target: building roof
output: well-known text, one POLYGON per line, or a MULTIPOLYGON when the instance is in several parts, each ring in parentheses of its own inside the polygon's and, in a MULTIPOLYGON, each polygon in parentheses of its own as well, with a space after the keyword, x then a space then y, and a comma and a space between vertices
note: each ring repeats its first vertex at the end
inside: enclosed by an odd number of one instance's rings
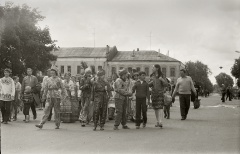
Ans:
POLYGON ((94 47, 96 48, 90 47, 67 47, 69 48, 63 47, 65 48, 61 48, 57 51, 54 51, 53 54, 57 56, 59 58, 106 58, 107 48, 105 47, 94 47))
POLYGON ((126 61, 160 61, 167 62, 165 61, 172 62, 179 62, 179 60, 177 60, 168 56, 165 55, 157 52, 158 51, 148 50, 142 50, 138 51, 134 51, 134 57, 133 55, 133 51, 118 51, 117 55, 112 59, 113 62, 126 61))

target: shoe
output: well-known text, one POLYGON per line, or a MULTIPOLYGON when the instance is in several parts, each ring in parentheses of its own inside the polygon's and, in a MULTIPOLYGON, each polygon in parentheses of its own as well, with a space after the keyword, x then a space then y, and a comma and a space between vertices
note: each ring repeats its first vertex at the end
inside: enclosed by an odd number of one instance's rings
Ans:
POLYGON ((33 120, 36 120, 37 116, 38 115, 34 115, 33 120))
POLYGON ((8 122, 6 121, 4 122, 2 123, 4 124, 8 124, 8 122))
POLYGON ((143 123, 143 128, 147 127, 146 126, 146 123, 143 123))
POLYGON ((114 126, 113 130, 114 129, 115 130, 119 130, 118 127, 119 126, 114 126))
POLYGON ((48 119, 48 121, 51 121, 51 119, 48 119))
POLYGON ((81 125, 83 127, 85 127, 85 123, 83 121, 81 125))
POLYGON ((168 115, 166 119, 170 119, 170 117, 168 115))
POLYGON ((131 129, 126 125, 121 128, 125 129, 131 129))
POLYGON ((136 126, 136 129, 140 129, 140 126, 136 126))
POLYGON ((103 125, 101 128, 100 126, 100 130, 103 131, 104 129, 103 125))
POLYGON ((28 123, 30 118, 30 116, 28 114, 26 117, 25 123, 28 123))
POLYGON ((167 115, 164 115, 164 118, 167 118, 167 115))
POLYGON ((37 127, 41 129, 42 129, 43 125, 44 124, 37 124, 39 125, 34 125, 37 127))
POLYGON ((182 117, 181 120, 185 120, 186 118, 187 117, 182 117))
POLYGON ((55 129, 59 129, 59 126, 56 126, 55 129))
POLYGON ((156 123, 155 127, 159 127, 159 122, 157 122, 157 125, 156 123))
POLYGON ((159 126, 161 129, 163 127, 162 123, 160 123, 159 126))
POLYGON ((14 118, 13 121, 16 121, 18 119, 14 118))

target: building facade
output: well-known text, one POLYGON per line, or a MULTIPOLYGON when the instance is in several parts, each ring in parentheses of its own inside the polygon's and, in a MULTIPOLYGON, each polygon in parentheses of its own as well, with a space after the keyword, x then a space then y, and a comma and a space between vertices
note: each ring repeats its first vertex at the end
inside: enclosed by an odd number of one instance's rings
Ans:
POLYGON ((81 62, 83 61, 87 63, 87 65, 91 67, 94 73, 103 68, 106 72, 106 76, 110 76, 116 73, 117 75, 119 70, 123 68, 127 69, 129 73, 141 71, 145 71, 148 77, 152 72, 152 68, 154 64, 158 64, 162 67, 162 71, 169 79, 176 81, 179 76, 180 69, 185 67, 180 61, 160 53, 156 51, 151 50, 151 51, 137 49, 137 51, 118 51, 116 46, 112 47, 106 46, 107 47, 93 48, 80 47, 72 48, 62 48, 58 51, 52 53, 58 57, 56 63, 58 67, 61 74, 68 72, 71 72, 72 75, 75 75, 83 73, 83 69, 81 66, 81 62))

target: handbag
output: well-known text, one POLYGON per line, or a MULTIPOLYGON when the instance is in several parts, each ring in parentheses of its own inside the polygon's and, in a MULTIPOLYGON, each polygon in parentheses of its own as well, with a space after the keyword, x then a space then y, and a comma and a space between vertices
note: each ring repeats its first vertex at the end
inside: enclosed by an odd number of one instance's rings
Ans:
POLYGON ((170 92, 166 92, 164 95, 164 105, 168 106, 171 105, 172 101, 172 98, 170 94, 168 93, 170 92))

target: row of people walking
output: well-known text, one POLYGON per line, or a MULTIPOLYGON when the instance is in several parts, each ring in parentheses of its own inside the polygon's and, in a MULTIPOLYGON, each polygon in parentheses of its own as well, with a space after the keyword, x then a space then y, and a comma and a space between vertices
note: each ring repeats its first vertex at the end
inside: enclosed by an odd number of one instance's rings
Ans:
MULTIPOLYGON (((109 102, 114 104, 116 110, 116 114, 114 126, 114 130, 118 130, 121 123, 123 129, 130 129, 127 125, 127 112, 132 109, 136 118, 136 128, 139 129, 142 121, 143 123, 143 127, 146 127, 147 121, 147 106, 151 105, 155 111, 156 121, 156 127, 163 128, 163 115, 165 112, 165 119, 170 116, 170 104, 165 102, 173 102, 177 91, 179 91, 180 96, 180 105, 182 120, 186 119, 190 103, 188 103, 188 95, 190 99, 190 94, 186 93, 180 94, 184 91, 189 91, 193 90, 195 92, 191 78, 186 76, 185 70, 181 71, 183 75, 181 78, 183 80, 178 80, 175 90, 169 86, 168 80, 162 75, 161 68, 159 65, 153 65, 153 73, 150 82, 145 82, 146 72, 139 72, 139 74, 135 74, 133 79, 128 80, 128 72, 124 69, 119 71, 119 77, 115 80, 111 82, 105 81, 105 71, 101 70, 97 73, 97 77, 91 77, 92 72, 90 68, 87 68, 84 75, 79 82, 74 81, 75 79, 70 80, 71 75, 66 73, 64 82, 59 76, 57 68, 48 69, 48 76, 43 79, 42 87, 41 91, 42 101, 45 105, 44 114, 40 123, 35 127, 43 128, 43 125, 48 121, 54 107, 54 117, 56 129, 59 129, 61 121, 66 122, 77 121, 79 118, 82 128, 93 119, 94 126, 93 130, 96 130, 99 125, 101 130, 104 130, 104 126, 107 118, 109 102), (81 100, 81 104, 78 104, 80 96, 81 100), (191 86, 185 86, 186 83, 191 86), (169 93, 165 94, 167 90, 169 93)), ((38 83, 37 78, 31 75, 32 70, 28 69, 28 76, 23 79, 21 91, 21 98, 24 104, 24 109, 25 121, 29 122, 29 109, 34 106, 34 97, 33 90, 36 86, 33 85, 38 83)), ((6 103, 3 103, 2 112, 4 116, 3 121, 7 121, 6 118, 8 116, 4 111, 6 103)), ((14 100, 15 94, 15 90, 10 93, 11 98, 8 100, 10 101, 14 100)), ((5 78, 9 78, 10 70, 4 70, 5 78)), ((1 79, 1 84, 5 81, 1 79)), ((11 89, 16 89, 12 85, 11 89)), ((6 93, 1 90, 1 94, 6 93)), ((34 119, 37 117, 35 113, 34 119)))

